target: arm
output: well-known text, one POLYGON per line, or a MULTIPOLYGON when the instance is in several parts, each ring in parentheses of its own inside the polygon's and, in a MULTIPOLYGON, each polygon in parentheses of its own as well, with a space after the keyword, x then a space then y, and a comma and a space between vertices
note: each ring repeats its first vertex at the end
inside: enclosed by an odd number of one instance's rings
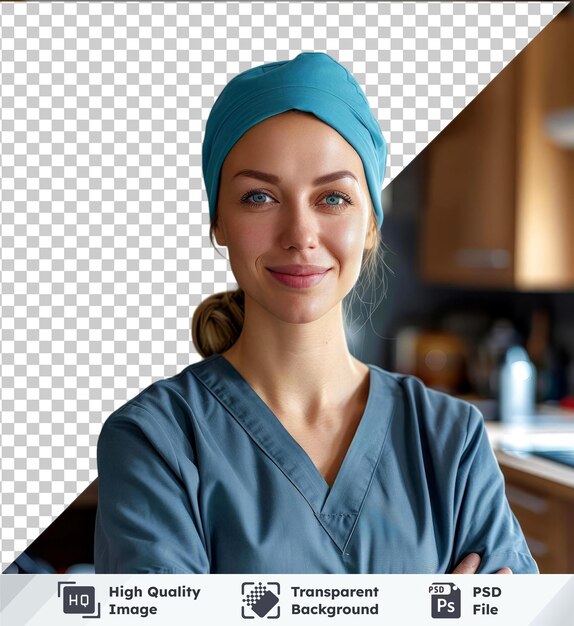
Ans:
MULTIPOLYGON (((465 557, 461 563, 453 570, 452 574, 475 574, 481 562, 480 556, 476 553, 471 553, 465 557)), ((509 567, 503 567, 494 574, 511 574, 513 573, 509 567)))
POLYGON ((132 405, 122 413, 116 413, 105 422, 98 440, 97 451, 99 489, 95 536, 95 573, 209 573, 209 563, 197 500, 199 477, 196 466, 185 458, 186 475, 183 480, 180 469, 183 459, 178 458, 172 440, 164 429, 146 409, 132 405))
POLYGON ((455 538, 451 564, 458 564, 471 553, 476 552, 482 558, 477 573, 497 573, 502 568, 510 568, 513 573, 539 573, 537 565, 531 555, 518 522, 510 508, 505 493, 504 478, 489 442, 481 413, 476 407, 470 406, 467 430, 467 438, 461 457, 456 481, 455 502, 455 538))

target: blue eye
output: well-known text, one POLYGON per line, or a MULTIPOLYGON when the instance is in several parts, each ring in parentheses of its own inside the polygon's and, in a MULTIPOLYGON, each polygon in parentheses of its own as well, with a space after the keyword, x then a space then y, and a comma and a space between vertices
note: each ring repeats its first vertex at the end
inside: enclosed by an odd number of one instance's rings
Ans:
POLYGON ((327 204, 332 204, 333 206, 337 206, 341 205, 345 203, 344 200, 343 196, 335 193, 331 193, 326 196, 327 200, 329 198, 336 198, 337 200, 336 202, 332 203, 327 201, 327 204), (338 202, 339 199, 343 200, 342 204, 338 202))
POLYGON ((343 208, 348 205, 352 205, 353 203, 352 199, 348 195, 338 191, 332 191, 327 193, 324 197, 327 198, 337 198, 342 200, 342 202, 338 202, 334 203, 326 201, 326 204, 333 207, 339 207, 343 208))
POLYGON ((240 202, 247 204, 250 206, 263 206, 265 203, 265 198, 270 196, 265 192, 261 190, 251 190, 242 196, 240 202), (250 201, 249 198, 255 198, 257 201, 250 201))
POLYGON ((246 197, 251 197, 255 198, 259 197, 259 201, 256 200, 254 203, 257 204, 264 202, 264 198, 267 196, 268 197, 266 193, 260 192, 255 192, 246 197))

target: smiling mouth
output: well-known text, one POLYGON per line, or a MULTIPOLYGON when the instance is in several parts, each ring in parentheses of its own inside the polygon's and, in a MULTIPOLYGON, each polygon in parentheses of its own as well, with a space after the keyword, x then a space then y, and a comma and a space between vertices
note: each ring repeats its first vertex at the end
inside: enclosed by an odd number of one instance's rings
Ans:
POLYGON ((274 272, 288 275, 303 276, 319 274, 323 274, 331 268, 322 266, 309 264, 293 264, 289 265, 282 265, 266 268, 274 272))
POLYGON ((289 287, 296 288, 306 288, 311 287, 322 281, 325 276, 330 270, 330 268, 324 271, 308 274, 293 274, 280 272, 267 268, 271 275, 280 283, 289 287))
POLYGON ((319 272, 297 273, 291 272, 281 272, 276 270, 272 270, 268 268, 271 272, 287 276, 302 276, 300 277, 311 276, 320 275, 325 273, 329 270, 326 270, 319 272))

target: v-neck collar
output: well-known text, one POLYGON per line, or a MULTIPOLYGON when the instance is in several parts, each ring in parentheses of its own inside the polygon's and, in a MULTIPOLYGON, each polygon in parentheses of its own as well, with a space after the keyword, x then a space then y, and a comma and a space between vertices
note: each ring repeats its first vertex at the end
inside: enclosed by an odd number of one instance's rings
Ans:
POLYGON ((331 489, 309 456, 293 437, 269 407, 233 365, 220 354, 214 354, 193 366, 191 370, 215 395, 253 440, 293 484, 309 504, 324 529, 343 552, 356 524, 384 447, 386 437, 396 405, 396 396, 400 391, 398 386, 376 366, 369 364, 370 380, 367 402, 361 419, 331 489))

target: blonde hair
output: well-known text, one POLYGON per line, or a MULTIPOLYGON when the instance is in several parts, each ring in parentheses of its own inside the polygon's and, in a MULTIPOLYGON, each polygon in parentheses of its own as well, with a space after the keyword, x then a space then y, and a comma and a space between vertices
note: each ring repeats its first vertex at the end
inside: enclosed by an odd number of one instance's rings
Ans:
MULTIPOLYGON (((244 290, 240 287, 235 290, 216 293, 203 300, 194 312, 191 323, 192 340, 197 352, 204 358, 228 350, 238 338, 242 330, 244 319, 244 290)), ((385 295, 384 246, 379 228, 377 228, 374 210, 371 203, 371 226, 375 233, 375 244, 365 251, 358 280, 349 294, 344 298, 343 303, 346 323, 354 301, 357 297, 362 305, 370 305, 368 320, 385 295), (381 267, 381 282, 384 291, 378 302, 368 302, 363 298, 373 286, 376 294, 376 274, 381 267), (357 286, 364 283, 362 294, 358 293, 357 286)), ((217 213, 211 222, 209 235, 212 245, 217 249, 213 237, 218 218, 217 213)))

